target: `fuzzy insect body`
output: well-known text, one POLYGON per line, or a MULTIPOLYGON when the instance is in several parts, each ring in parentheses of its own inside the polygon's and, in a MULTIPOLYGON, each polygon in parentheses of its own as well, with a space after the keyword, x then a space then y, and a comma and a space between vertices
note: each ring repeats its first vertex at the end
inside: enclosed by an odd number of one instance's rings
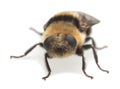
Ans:
MULTIPOLYGON (((95 24, 99 23, 99 20, 98 20, 94 18, 93 17, 81 12, 63 12, 59 13, 54 16, 48 21, 44 27, 45 33, 44 31, 43 38, 45 41, 47 38, 51 38, 51 45, 48 46, 52 47, 51 50, 46 50, 48 51, 48 55, 51 57, 65 57, 70 55, 75 54, 76 50, 78 46, 81 47, 84 45, 86 38, 90 33, 91 31, 91 26, 95 24), (71 45, 64 42, 68 42, 64 38, 68 36, 68 35, 74 38, 76 42, 74 48, 68 46, 71 45), (58 52, 62 52, 61 54, 56 52, 54 49, 59 49, 58 52), (60 50, 60 49, 63 50, 63 52, 61 51, 60 50), (65 50, 67 51, 64 52, 64 50, 65 50), (52 40, 53 39, 55 40, 52 40)), ((73 45, 73 42, 72 43, 73 45)))
MULTIPOLYGON (((99 20, 89 15, 82 12, 76 12, 68 11, 64 12, 61 12, 55 15, 51 18, 48 21, 45 25, 44 28, 44 34, 40 33, 41 36, 42 34, 43 42, 42 44, 41 42, 36 44, 25 52, 24 55, 18 56, 11 56, 11 58, 19 58, 25 56, 33 49, 38 45, 39 45, 45 49, 46 50, 45 57, 46 66, 48 70, 48 75, 42 78, 44 79, 48 78, 51 73, 51 71, 47 58, 53 58, 57 57, 61 58, 69 56, 75 54, 79 56, 82 56, 82 69, 84 74, 88 77, 93 78, 93 77, 89 75, 85 72, 85 68, 84 51, 86 49, 90 49, 90 47, 93 51, 95 61, 99 69, 103 71, 108 73, 109 71, 102 69, 98 63, 98 58, 95 49, 102 49, 106 47, 106 46, 100 48, 96 47, 96 45, 94 40, 91 36, 90 38, 91 28, 91 27, 96 24, 99 23, 99 20), (93 44, 84 44, 91 39, 92 43, 93 44)), ((34 28, 33 30, 35 31, 34 28)))

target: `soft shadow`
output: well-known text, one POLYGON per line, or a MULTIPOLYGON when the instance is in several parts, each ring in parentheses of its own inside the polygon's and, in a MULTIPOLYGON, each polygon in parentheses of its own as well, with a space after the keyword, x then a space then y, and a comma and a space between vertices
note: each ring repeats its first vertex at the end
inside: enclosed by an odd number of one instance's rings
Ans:
MULTIPOLYGON (((52 73, 52 75, 63 73, 70 73, 83 74, 82 71, 82 61, 81 56, 74 55, 64 58, 48 58, 48 60, 52 73)), ((28 60, 35 61, 39 63, 40 63, 40 67, 42 67, 45 72, 46 76, 48 72, 45 64, 44 54, 47 52, 43 49, 38 47, 34 50, 28 55, 24 58, 24 60, 28 60)), ((92 56, 90 55, 92 55, 91 51, 87 51, 89 52, 85 53, 86 65, 87 67, 88 62, 91 58, 92 56)))

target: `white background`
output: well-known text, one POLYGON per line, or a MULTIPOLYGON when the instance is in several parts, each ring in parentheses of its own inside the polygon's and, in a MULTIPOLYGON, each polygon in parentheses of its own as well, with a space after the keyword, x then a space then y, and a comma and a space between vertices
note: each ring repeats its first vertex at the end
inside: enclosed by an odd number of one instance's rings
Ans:
POLYGON ((7 0, 1 0, 0 3, 0 89, 59 89, 70 89, 68 88, 75 89, 110 89, 108 88, 115 89, 120 89, 120 60, 119 51, 120 53, 120 31, 119 33, 120 27, 120 5, 119 0, 62 0, 7 0), (87 64, 87 70, 86 68, 87 73, 94 76, 94 79, 92 80, 88 78, 82 73, 81 68, 81 57, 73 56, 66 58, 62 60, 58 59, 49 60, 50 65, 52 70, 52 75, 45 81, 40 79, 48 73, 45 67, 44 60, 44 56, 45 50, 38 47, 34 50, 27 56, 23 58, 19 59, 9 59, 10 55, 19 55, 24 53, 28 48, 36 43, 41 41, 41 38, 33 32, 29 30, 29 27, 33 27, 39 31, 43 33, 43 26, 48 19, 56 13, 62 11, 66 11, 70 10, 75 11, 81 11, 89 14, 99 19, 101 22, 93 27, 93 32, 92 37, 94 37, 98 45, 99 46, 108 45, 108 48, 103 50, 98 51, 99 58, 99 62, 102 67, 109 70, 111 72, 108 74, 103 72, 99 70, 95 64, 93 56, 91 51, 85 51, 85 55, 87 64))

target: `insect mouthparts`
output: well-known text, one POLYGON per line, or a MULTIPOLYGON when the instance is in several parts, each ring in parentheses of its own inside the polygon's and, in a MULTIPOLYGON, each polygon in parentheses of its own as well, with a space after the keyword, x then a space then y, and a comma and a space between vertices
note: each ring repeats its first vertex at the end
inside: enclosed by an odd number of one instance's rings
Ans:
POLYGON ((65 51, 62 47, 58 47, 54 50, 58 53, 60 53, 60 54, 65 52, 65 51))

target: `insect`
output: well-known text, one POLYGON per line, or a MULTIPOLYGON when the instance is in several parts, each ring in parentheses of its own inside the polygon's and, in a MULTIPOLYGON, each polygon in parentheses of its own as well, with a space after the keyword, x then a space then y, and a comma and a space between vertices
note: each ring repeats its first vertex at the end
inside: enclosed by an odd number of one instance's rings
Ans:
POLYGON ((91 31, 92 29, 90 28, 94 25, 99 23, 100 21, 97 19, 85 13, 81 12, 68 11, 64 11, 56 14, 48 20, 48 21, 44 26, 44 33, 40 33, 38 32, 34 29, 31 30, 33 30, 42 36, 43 40, 43 44, 42 42, 40 42, 34 45, 26 51, 23 55, 17 56, 10 56, 10 58, 20 58, 25 56, 30 52, 37 46, 40 46, 46 50, 45 57, 45 61, 48 72, 48 74, 44 77, 43 78, 44 80, 49 77, 51 73, 51 69, 48 62, 48 58, 62 58, 75 54, 82 57, 82 70, 84 74, 88 77, 92 79, 94 77, 89 75, 85 72, 86 66, 84 54, 84 50, 91 49, 92 49, 95 61, 96 64, 101 71, 109 73, 109 71, 107 70, 102 69, 98 63, 98 57, 96 51, 96 49, 102 49, 106 47, 107 46, 100 47, 96 47, 96 44, 93 38, 91 36, 90 38, 91 31), (90 44, 84 44, 89 41, 91 40, 93 42, 90 44))

